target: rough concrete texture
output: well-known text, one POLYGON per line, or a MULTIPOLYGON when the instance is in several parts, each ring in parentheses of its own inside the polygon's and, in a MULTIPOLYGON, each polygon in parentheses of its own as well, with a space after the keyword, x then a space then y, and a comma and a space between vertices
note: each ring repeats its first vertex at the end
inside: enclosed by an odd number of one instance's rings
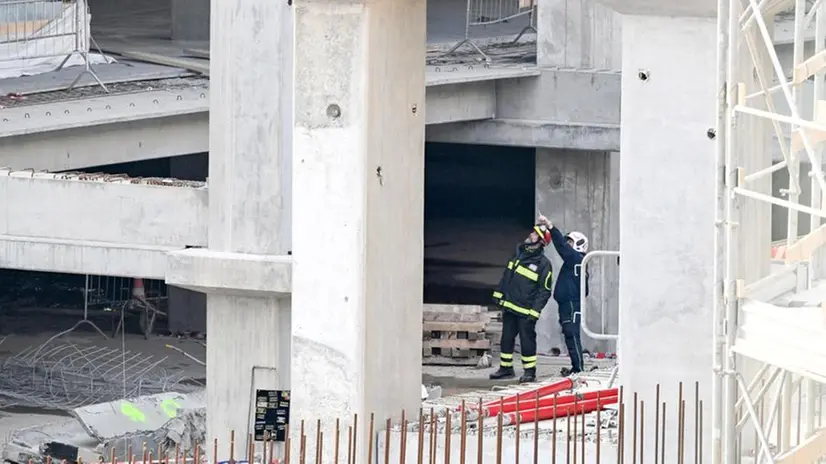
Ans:
POLYGON ((293 192, 293 210, 307 213, 293 217, 293 343, 292 383, 294 412, 293 421, 321 419, 330 428, 337 418, 374 413, 380 418, 405 408, 412 410, 420 404, 423 238, 424 128, 426 3, 422 0, 409 0, 401 2, 296 2, 293 6, 295 22, 295 100, 293 184, 302 186, 293 192))
POLYGON ((621 18, 615 11, 594 0, 539 0, 537 24, 538 33, 537 62, 542 67, 556 66, 561 67, 620 70, 621 66, 621 18))
MULTIPOLYGON (((564 234, 575 230, 584 233, 589 240, 589 251, 602 250, 619 251, 619 153, 552 150, 539 149, 536 155, 536 211, 548 217, 564 234)), ((618 296, 617 288, 619 268, 615 258, 597 258, 588 266, 591 277, 589 282, 590 296, 587 301, 586 318, 583 322, 595 333, 618 334, 618 296)), ((558 321, 558 310, 556 302, 551 298, 537 325, 539 352, 548 352, 550 348, 564 346, 558 321)), ((583 334, 583 345, 585 349, 596 351, 615 351, 615 344, 590 339, 583 334)), ((549 246, 546 252, 554 267, 554 285, 563 261, 553 247, 549 246)))
MULTIPOLYGON (((211 51, 210 72, 213 85, 210 94, 209 220, 208 244, 210 251, 216 252, 214 270, 222 268, 220 253, 247 254, 252 259, 278 259, 287 255, 289 237, 283 233, 289 195, 284 178, 290 169, 283 155, 285 136, 285 118, 291 106, 285 87, 290 75, 289 41, 284 26, 292 11, 285 2, 249 0, 239 4, 213 1, 211 12, 211 51)), ((215 286, 212 279, 220 279, 221 273, 217 272, 201 282, 207 295, 207 331, 211 334, 207 349, 208 420, 207 431, 209 439, 227 437, 232 430, 240 434, 236 446, 245 450, 253 418, 252 394, 259 389, 287 389, 290 385, 290 302, 276 294, 253 296, 242 289, 231 290, 231 281, 215 286), (239 405, 238 398, 247 398, 248 402, 239 405)), ((228 456, 229 442, 221 440, 218 451, 220 456, 228 456)), ((200 273, 194 272, 188 281, 197 286, 200 273)))
MULTIPOLYGON (((714 142, 706 136, 708 128, 715 126, 716 70, 716 25, 714 19, 624 16, 623 24, 622 150, 620 184, 620 227, 622 258, 619 282, 620 300, 620 337, 618 350, 623 366, 622 381, 625 389, 650 395, 656 383, 662 384, 662 397, 677 398, 677 383, 701 382, 701 398, 709 405, 713 342, 712 310, 713 294, 712 267, 714 259, 715 179, 708 174, 714 171, 714 142), (675 81, 682 84, 680 92, 674 92, 675 81), (648 78, 644 80, 637 77, 642 69, 648 78), (675 59, 674 50, 681 50, 680 59, 675 59), (655 358, 668 359, 666 363, 655 362, 655 358)), ((693 417, 688 417, 687 442, 693 442, 693 417)), ((667 434, 673 436, 677 430, 677 421, 669 421, 667 434)), ((710 444, 710 428, 705 427, 703 441, 710 444)), ((673 462, 675 450, 668 449, 667 455, 673 462)), ((693 451, 689 451, 687 459, 693 460, 693 451)))

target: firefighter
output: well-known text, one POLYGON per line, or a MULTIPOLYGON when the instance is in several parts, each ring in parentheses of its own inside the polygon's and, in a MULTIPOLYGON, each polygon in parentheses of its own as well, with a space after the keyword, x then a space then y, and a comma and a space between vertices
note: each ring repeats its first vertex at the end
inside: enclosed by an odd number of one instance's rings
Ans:
MULTIPOLYGON (((544 216, 540 216, 539 222, 550 230, 551 240, 557 252, 563 261, 556 284, 553 296, 559 307, 559 321, 571 362, 571 369, 563 368, 561 374, 565 376, 582 372, 584 362, 581 341, 581 314, 580 310, 582 261, 588 251, 588 239, 584 234, 574 231, 565 235, 544 216)), ((588 295, 588 277, 586 268, 586 295, 588 295)))
POLYGON ((552 276, 552 265, 544 253, 544 247, 552 241, 549 228, 542 224, 537 224, 523 243, 518 246, 515 254, 508 263, 497 289, 493 295, 495 302, 503 308, 502 320, 503 324, 499 369, 490 375, 490 379, 509 379, 515 377, 513 365, 515 341, 518 334, 520 339, 523 374, 519 379, 520 383, 532 382, 536 380, 536 324, 542 310, 551 296, 552 276))

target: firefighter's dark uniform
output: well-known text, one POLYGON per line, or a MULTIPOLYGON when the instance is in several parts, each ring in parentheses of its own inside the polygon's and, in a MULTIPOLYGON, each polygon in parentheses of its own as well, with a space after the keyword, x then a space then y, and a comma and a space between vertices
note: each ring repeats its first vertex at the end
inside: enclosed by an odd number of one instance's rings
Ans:
POLYGON ((514 349, 516 336, 520 337, 522 367, 525 371, 522 381, 530 381, 535 379, 536 358, 536 335, 535 326, 542 310, 551 296, 552 278, 552 265, 544 253, 544 247, 540 241, 536 244, 521 244, 505 270, 498 287, 493 296, 497 304, 503 308, 503 324, 500 359, 500 368, 491 378, 508 378, 513 376, 514 349))
MULTIPOLYGON (((572 365, 571 373, 581 372, 583 367, 583 352, 581 342, 581 314, 580 310, 582 262, 585 254, 575 250, 568 244, 567 239, 558 228, 554 227, 550 230, 552 243, 563 261, 556 283, 553 296, 559 307, 559 319, 566 345, 572 365)), ((586 297, 588 294, 588 288, 587 269, 586 274, 586 297)))

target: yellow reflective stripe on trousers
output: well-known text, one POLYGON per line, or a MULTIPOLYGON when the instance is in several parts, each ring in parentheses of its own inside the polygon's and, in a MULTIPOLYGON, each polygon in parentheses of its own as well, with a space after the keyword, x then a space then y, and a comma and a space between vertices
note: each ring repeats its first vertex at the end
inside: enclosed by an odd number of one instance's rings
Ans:
POLYGON ((513 358, 513 354, 500 353, 500 359, 505 360, 512 360, 513 358))
POLYGON ((499 362, 500 367, 513 367, 513 362, 511 361, 500 361, 500 364, 499 362))
POLYGON ((521 359, 523 363, 532 362, 536 362, 537 360, 537 356, 522 356, 521 359))
POLYGON ((522 367, 526 369, 534 368, 536 366, 536 362, 534 361, 535 362, 525 363, 523 361, 522 367))
POLYGON ((503 294, 502 293, 498 291, 494 291, 493 294, 493 298, 497 299, 501 299, 503 296, 503 294))
POLYGON ((515 272, 533 281, 538 281, 539 277, 539 276, 536 272, 532 271, 531 270, 520 265, 519 267, 518 265, 515 272))
POLYGON ((503 307, 510 309, 518 313, 526 315, 537 319, 540 317, 540 313, 531 309, 524 308, 516 305, 508 301, 501 300, 500 303, 503 307))

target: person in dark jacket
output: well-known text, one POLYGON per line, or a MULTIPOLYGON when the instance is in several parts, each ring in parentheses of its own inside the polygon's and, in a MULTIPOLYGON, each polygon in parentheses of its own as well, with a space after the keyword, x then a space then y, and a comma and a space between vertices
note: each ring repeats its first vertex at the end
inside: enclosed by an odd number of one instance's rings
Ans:
POLYGON ((520 383, 536 381, 536 323, 541 313, 551 296, 552 280, 552 267, 550 261, 544 254, 544 247, 551 242, 550 229, 545 225, 537 224, 524 242, 518 246, 516 252, 509 262, 493 295, 495 302, 503 308, 502 319, 503 323, 499 369, 490 375, 490 379, 509 379, 515 377, 513 365, 515 342, 517 335, 520 339, 523 374, 519 379, 520 383))
POLYGON ((582 272, 586 272, 585 285, 585 295, 588 296, 588 278, 587 269, 583 271, 582 262, 588 250, 588 240, 584 234, 574 231, 565 235, 544 216, 540 216, 539 222, 550 229, 551 240, 557 252, 563 261, 556 284, 553 296, 559 307, 559 320, 571 362, 571 368, 562 370, 563 376, 582 372, 584 362, 581 341, 581 314, 580 309, 582 272))

